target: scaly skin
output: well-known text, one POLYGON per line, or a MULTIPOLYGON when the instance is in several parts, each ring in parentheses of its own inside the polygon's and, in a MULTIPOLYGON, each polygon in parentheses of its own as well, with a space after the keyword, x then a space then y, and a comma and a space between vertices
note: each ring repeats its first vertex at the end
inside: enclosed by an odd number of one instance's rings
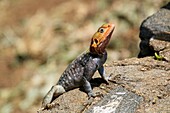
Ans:
POLYGON ((61 76, 57 84, 52 87, 51 89, 44 98, 42 105, 42 109, 41 110, 50 108, 50 107, 54 105, 54 103, 51 103, 52 101, 60 95, 72 89, 77 88, 83 86, 85 90, 89 97, 91 97, 95 96, 92 91, 92 89, 89 81, 90 81, 95 72, 98 70, 99 73, 103 79, 107 82, 108 82, 108 78, 105 75, 103 64, 104 64, 107 58, 107 53, 105 49, 108 44, 111 37, 113 31, 115 27, 113 24, 109 23, 102 25, 93 36, 91 40, 90 49, 89 47, 89 52, 86 52, 82 54, 73 61, 72 62, 66 69, 61 76))

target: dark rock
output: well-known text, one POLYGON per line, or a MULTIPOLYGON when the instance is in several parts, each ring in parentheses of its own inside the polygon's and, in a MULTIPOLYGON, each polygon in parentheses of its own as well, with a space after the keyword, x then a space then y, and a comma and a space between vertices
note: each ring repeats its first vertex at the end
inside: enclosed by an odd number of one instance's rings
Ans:
MULTIPOLYGON (((157 50, 159 48, 157 47, 159 44, 158 45, 154 45, 150 44, 150 39, 155 40, 155 39, 160 41, 161 44, 161 41, 165 41, 166 43, 170 43, 170 1, 166 6, 162 7, 158 12, 152 15, 143 21, 140 27, 140 32, 139 36, 141 40, 140 45, 140 52, 138 56, 139 57, 151 56, 154 55, 155 52, 160 52, 158 51, 156 51, 155 48, 155 46, 157 50)), ((165 49, 166 49, 166 47, 162 47, 165 49)), ((159 50, 161 51, 162 49, 159 50)))
POLYGON ((143 98, 133 93, 128 91, 122 87, 118 87, 114 90, 113 90, 101 100, 98 104, 91 107, 86 113, 133 113, 135 112, 137 107, 143 99, 143 98))

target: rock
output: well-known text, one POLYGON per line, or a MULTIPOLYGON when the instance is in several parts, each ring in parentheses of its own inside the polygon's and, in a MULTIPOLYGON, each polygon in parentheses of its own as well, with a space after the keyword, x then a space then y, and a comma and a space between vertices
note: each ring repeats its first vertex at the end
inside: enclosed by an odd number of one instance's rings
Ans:
POLYGON ((89 102, 88 98, 86 93, 78 89, 78 88, 65 93, 53 101, 57 104, 54 108, 38 112, 41 113, 83 113, 91 111, 95 106, 102 105, 104 106, 105 103, 106 107, 109 103, 109 100, 113 105, 114 101, 116 103, 111 107, 115 108, 115 112, 123 112, 124 107, 128 109, 127 112, 135 113, 133 112, 142 113, 155 113, 159 112, 166 113, 170 112, 169 102, 170 98, 170 87, 169 83, 170 77, 169 78, 170 72, 170 62, 154 60, 153 57, 146 57, 144 58, 133 58, 127 59, 120 61, 115 61, 111 63, 105 67, 107 75, 110 75, 110 80, 109 85, 105 84, 102 80, 98 73, 97 73, 92 81, 90 81, 93 87, 93 92, 100 92, 100 94, 104 95, 104 99, 102 96, 96 97, 89 102), (140 100, 144 97, 143 101, 140 100))
POLYGON ((170 61, 170 42, 158 40, 157 39, 153 39, 151 38, 149 43, 149 47, 150 45, 156 53, 157 51, 159 55, 160 56, 166 60, 166 61, 170 61))
POLYGON ((170 44, 170 1, 166 6, 162 7, 158 12, 152 15, 142 22, 141 26, 140 27, 140 32, 139 36, 141 40, 140 45, 140 52, 138 56, 138 57, 153 56, 155 52, 158 52, 159 56, 160 54, 160 51, 167 49, 166 52, 161 52, 164 53, 165 53, 165 55, 163 54, 160 55, 166 56, 165 59, 168 61, 170 61, 170 56, 167 56, 166 57, 167 52, 170 52, 169 50, 170 46, 166 46, 166 45, 170 45, 169 42, 170 44), (157 43, 150 42, 156 39, 157 43), (162 44, 163 42, 164 44, 160 46, 159 44, 162 44))
POLYGON ((84 113, 133 113, 137 110, 136 109, 140 103, 143 99, 143 98, 139 96, 134 93, 130 92, 122 87, 118 87, 114 90, 113 90, 107 95, 97 104, 93 106, 86 112, 84 113))
POLYGON ((162 51, 160 51, 159 55, 160 53, 160 57, 161 56, 168 61, 170 61, 170 48, 169 48, 167 49, 166 49, 162 51))

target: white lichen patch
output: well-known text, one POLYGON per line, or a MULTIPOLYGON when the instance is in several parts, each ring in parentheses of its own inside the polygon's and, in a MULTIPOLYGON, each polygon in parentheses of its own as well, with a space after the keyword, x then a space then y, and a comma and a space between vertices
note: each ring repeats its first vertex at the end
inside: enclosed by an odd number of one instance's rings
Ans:
POLYGON ((93 113, 115 113, 116 110, 119 105, 123 99, 123 96, 119 96, 122 95, 126 94, 126 92, 117 92, 116 95, 112 95, 111 98, 105 105, 101 106, 97 106, 93 108, 93 113))

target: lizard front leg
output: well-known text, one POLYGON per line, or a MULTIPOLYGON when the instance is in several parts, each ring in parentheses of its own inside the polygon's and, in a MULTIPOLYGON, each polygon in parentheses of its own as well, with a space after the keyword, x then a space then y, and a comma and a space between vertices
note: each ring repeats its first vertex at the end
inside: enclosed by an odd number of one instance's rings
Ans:
POLYGON ((104 66, 101 66, 98 70, 99 73, 104 80, 108 83, 110 82, 108 82, 109 78, 110 77, 107 77, 105 73, 104 66))
POLYGON ((42 105, 41 109, 42 107, 42 111, 43 109, 47 109, 53 106, 54 104, 55 103, 51 103, 53 99, 54 98, 55 98, 64 93, 65 91, 65 89, 60 85, 56 85, 52 86, 51 90, 47 93, 43 100, 42 105))

